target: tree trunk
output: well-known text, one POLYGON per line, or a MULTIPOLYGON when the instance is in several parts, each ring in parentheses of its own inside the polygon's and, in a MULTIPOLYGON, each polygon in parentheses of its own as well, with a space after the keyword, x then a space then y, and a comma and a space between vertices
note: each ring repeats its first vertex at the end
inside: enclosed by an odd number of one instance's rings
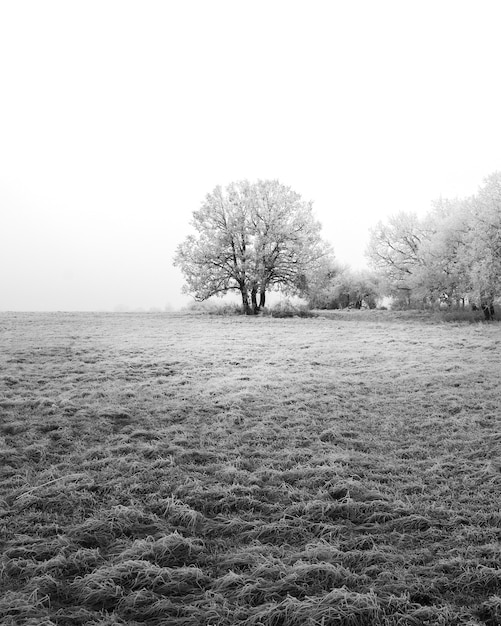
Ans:
POLYGON ((264 289, 261 289, 260 293, 260 297, 259 306, 261 308, 265 307, 266 297, 266 293, 264 289))
POLYGON ((256 314, 258 313, 259 309, 257 302, 257 288, 253 287, 251 291, 251 301, 253 313, 256 314))
POLYGON ((243 313, 247 315, 249 315, 251 311, 250 310, 249 302, 248 293, 246 289, 242 288, 241 290, 242 300, 242 305, 243 313))
POLYGON ((481 307, 484 314, 484 317, 486 321, 491 321, 495 316, 495 312, 493 302, 492 300, 486 300, 481 303, 481 307))

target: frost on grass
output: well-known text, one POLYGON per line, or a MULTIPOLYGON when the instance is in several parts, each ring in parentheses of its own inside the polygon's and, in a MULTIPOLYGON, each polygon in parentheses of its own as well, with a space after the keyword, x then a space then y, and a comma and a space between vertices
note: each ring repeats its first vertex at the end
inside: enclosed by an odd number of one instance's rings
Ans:
POLYGON ((146 315, 3 315, 0 339, 0 537, 0 623, 10 625, 136 624, 198 626, 333 624, 388 626, 500 624, 501 599, 499 508, 501 443, 499 382, 501 334, 498 325, 435 324, 427 318, 350 312, 319 319, 295 319, 146 315))

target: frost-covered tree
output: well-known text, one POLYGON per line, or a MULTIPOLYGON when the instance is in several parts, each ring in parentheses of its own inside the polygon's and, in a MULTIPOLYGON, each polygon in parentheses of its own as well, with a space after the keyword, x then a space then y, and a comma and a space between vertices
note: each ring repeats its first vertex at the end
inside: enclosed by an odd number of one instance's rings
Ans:
POLYGON ((466 238, 468 249, 468 263, 470 275, 470 281, 477 294, 486 319, 494 318, 494 300, 501 295, 501 172, 496 172, 485 179, 484 184, 471 202, 471 208, 470 227, 466 238))
POLYGON ((390 292, 406 291, 409 303, 411 298, 432 302, 463 303, 467 299, 481 307, 487 320, 495 316, 494 301, 501 296, 501 172, 495 172, 486 179, 476 195, 463 199, 437 201, 432 211, 421 220, 411 213, 402 213, 389 219, 387 223, 380 222, 371 232, 367 254, 373 266, 386 281, 390 292))
POLYGON ((386 223, 380 221, 370 232, 369 242, 366 253, 372 266, 386 284, 390 293, 404 292, 409 295, 416 286, 417 278, 422 271, 424 261, 420 252, 421 246, 427 235, 425 226, 414 213, 401 212, 390 217, 386 223))
POLYGON ((192 224, 195 230, 177 249, 174 264, 180 268, 186 280, 184 291, 194 295, 195 299, 202 301, 214 295, 224 295, 230 291, 240 291, 244 313, 257 312, 265 304, 267 291, 279 289, 291 295, 303 293, 305 285, 305 277, 315 271, 315 267, 331 254, 330 248, 320 237, 321 224, 314 218, 311 202, 304 201, 298 193, 274 180, 259 181, 253 184, 245 180, 230 184, 224 189, 219 186, 207 195, 200 209, 193 212, 192 224))
POLYGON ((466 254, 467 249, 466 236, 470 228, 470 205, 468 200, 447 200, 442 198, 434 203, 432 210, 423 221, 424 226, 423 231, 427 234, 423 238, 419 247, 419 255, 421 259, 420 267, 415 276, 414 293, 422 297, 451 304, 463 301, 471 290, 468 264, 466 254))
POLYGON ((357 308, 367 307, 375 308, 380 292, 380 287, 376 274, 368 270, 353 270, 348 267, 337 264, 331 264, 314 276, 308 284, 307 297, 310 308, 327 309, 334 309, 350 307, 357 308))

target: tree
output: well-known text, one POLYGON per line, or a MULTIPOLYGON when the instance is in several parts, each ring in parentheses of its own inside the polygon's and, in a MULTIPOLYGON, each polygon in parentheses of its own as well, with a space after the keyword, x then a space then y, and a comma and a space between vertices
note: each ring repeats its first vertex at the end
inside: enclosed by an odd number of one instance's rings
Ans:
POLYGON ((387 283, 390 292, 405 292, 409 300, 412 290, 416 285, 416 278, 422 268, 424 261, 420 253, 420 247, 427 235, 425 225, 412 213, 402 212, 389 218, 387 224, 380 221, 371 231, 369 242, 366 253, 373 267, 387 283))
POLYGON ((367 253, 374 267, 388 283, 390 292, 406 292, 409 305, 411 295, 426 301, 454 304, 464 303, 466 298, 479 304, 487 321, 495 316, 494 302, 501 294, 501 172, 495 172, 486 179, 476 195, 463 199, 436 201, 433 210, 422 221, 412 214, 402 213, 389 219, 387 225, 381 222, 372 230, 367 253))
POLYGON ((465 200, 445 200, 441 198, 433 204, 433 209, 424 220, 426 236, 422 241, 419 248, 419 255, 421 259, 421 265, 415 276, 416 285, 415 292, 424 298, 428 298, 433 302, 444 302, 448 305, 463 303, 471 289, 466 254, 466 238, 469 228, 469 202, 465 200))
POLYGON ((219 185, 206 198, 200 209, 193 212, 192 224, 196 232, 179 245, 173 263, 180 268, 186 280, 183 292, 193 294, 196 300, 202 301, 214 295, 222 296, 231 291, 240 291, 244 313, 257 312, 266 304, 266 292, 279 289, 290 295, 301 294, 305 286, 305 279, 323 259, 331 254, 330 248, 320 237, 321 225, 313 216, 311 202, 304 202, 299 194, 275 180, 259 181, 253 185, 245 180, 228 185, 224 191, 219 185))
POLYGON ((375 308, 377 300, 380 296, 380 290, 378 278, 374 273, 368 270, 362 270, 354 271, 346 271, 345 278, 350 301, 349 305, 359 309, 365 306, 371 309, 375 308))
POLYGON ((494 300, 501 295, 501 172, 495 172, 485 179, 484 184, 471 202, 471 216, 470 227, 466 238, 468 246, 471 282, 480 300, 481 307, 487 320, 491 320, 495 316, 494 300))
POLYGON ((375 308, 379 293, 379 287, 377 276, 368 270, 355 270, 335 264, 330 264, 317 274, 308 286, 307 295, 310 308, 325 309, 334 309, 350 307, 359 308, 365 307, 375 308))
POLYGON ((337 288, 338 278, 345 269, 334 260, 325 258, 324 261, 315 268, 315 272, 310 273, 305 279, 306 284, 304 294, 308 301, 308 305, 310 309, 322 309, 339 308, 337 301, 337 288))

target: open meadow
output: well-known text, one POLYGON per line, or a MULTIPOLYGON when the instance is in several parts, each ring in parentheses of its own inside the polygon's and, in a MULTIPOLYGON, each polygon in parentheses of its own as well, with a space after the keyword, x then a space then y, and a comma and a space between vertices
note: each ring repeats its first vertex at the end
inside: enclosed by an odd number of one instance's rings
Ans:
POLYGON ((184 626, 475 625, 501 625, 501 324, 439 322, 426 316, 380 311, 349 311, 309 319, 175 314, 0 314, 0 624, 9 625, 143 624, 184 626))

